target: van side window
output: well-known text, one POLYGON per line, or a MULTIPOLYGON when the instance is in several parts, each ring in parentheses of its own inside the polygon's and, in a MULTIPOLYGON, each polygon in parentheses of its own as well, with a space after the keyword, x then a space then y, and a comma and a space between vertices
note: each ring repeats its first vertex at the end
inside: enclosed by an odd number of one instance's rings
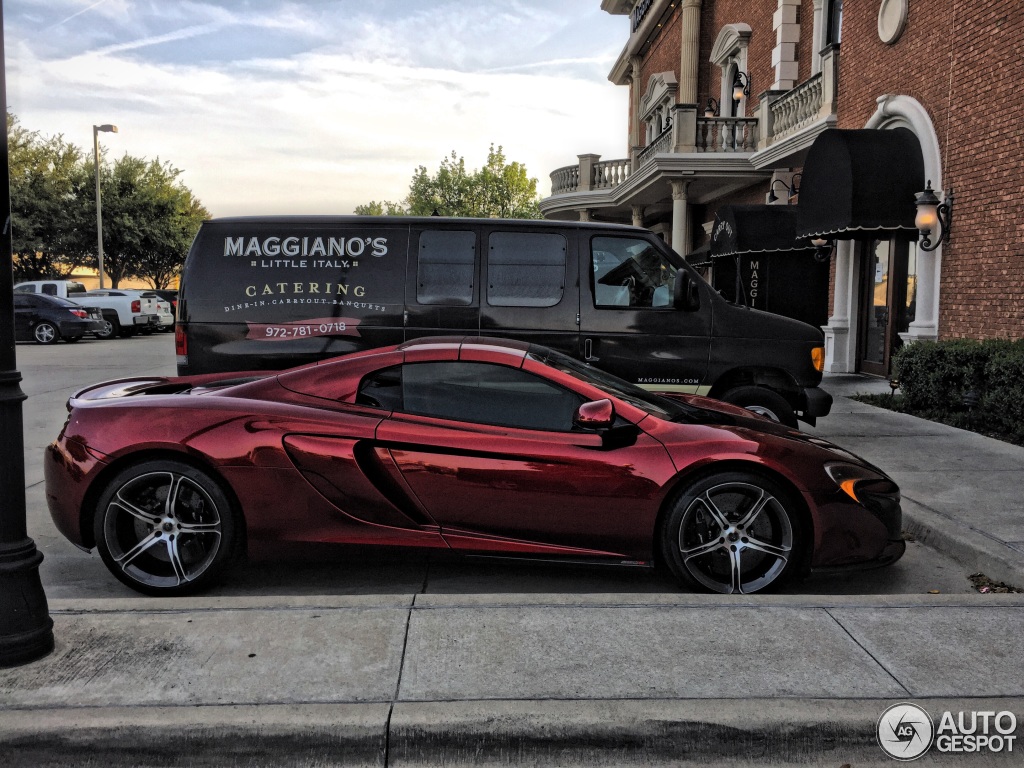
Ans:
POLYGON ((487 301, 493 306, 548 307, 557 305, 561 301, 564 291, 567 244, 563 235, 544 233, 495 232, 490 235, 487 268, 487 301))
POLYGON ((594 237, 591 243, 592 265, 592 286, 595 308, 658 308, 671 309, 677 268, 659 251, 647 241, 634 238, 612 237, 594 237))
POLYGON ((476 239, 475 233, 471 231, 425 231, 420 234, 417 269, 417 300, 419 304, 460 306, 473 304, 476 239))

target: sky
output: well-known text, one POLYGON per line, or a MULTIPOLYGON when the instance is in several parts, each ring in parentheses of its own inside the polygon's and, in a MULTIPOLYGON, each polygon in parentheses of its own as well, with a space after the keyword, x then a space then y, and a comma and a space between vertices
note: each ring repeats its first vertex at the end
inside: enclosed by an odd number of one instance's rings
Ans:
POLYGON ((236 0, 7 0, 3 4, 8 106, 26 129, 57 135, 92 152, 92 125, 116 124, 119 132, 99 134, 110 159, 125 154, 168 162, 183 171, 181 178, 214 216, 277 214, 346 214, 368 200, 402 200, 418 165, 434 172, 453 149, 471 169, 483 166, 490 144, 501 145, 508 160, 522 162, 544 198, 550 194, 550 173, 589 152, 611 159, 628 156, 627 90, 606 79, 629 34, 629 18, 601 12, 598 0, 236 0))

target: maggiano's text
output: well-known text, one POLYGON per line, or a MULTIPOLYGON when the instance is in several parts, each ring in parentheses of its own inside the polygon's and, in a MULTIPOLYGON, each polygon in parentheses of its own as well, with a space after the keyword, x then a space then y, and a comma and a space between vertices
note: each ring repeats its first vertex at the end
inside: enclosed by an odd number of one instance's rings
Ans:
POLYGON ((388 251, 387 237, 356 237, 352 238, 320 237, 291 237, 266 237, 261 240, 256 237, 226 237, 224 241, 224 256, 265 257, 287 256, 318 257, 358 257, 366 253, 375 257, 385 256, 388 251))
POLYGON ((255 285, 250 285, 245 288, 245 296, 250 297, 282 295, 304 295, 351 296, 360 297, 365 296, 365 287, 361 285, 350 286, 344 283, 294 282, 279 282, 275 283, 266 283, 261 286, 255 285))

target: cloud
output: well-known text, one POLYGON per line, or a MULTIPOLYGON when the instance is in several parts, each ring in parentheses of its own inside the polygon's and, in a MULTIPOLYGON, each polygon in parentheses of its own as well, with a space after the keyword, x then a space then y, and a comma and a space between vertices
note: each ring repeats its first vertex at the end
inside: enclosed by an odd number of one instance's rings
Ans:
POLYGON ((89 43, 70 55, 37 48, 25 29, 8 32, 8 102, 26 127, 88 146, 93 123, 114 122, 121 132, 102 137, 109 153, 161 158, 184 170, 183 179, 215 215, 274 213, 347 213, 368 199, 402 199, 417 165, 433 169, 454 149, 474 168, 484 163, 489 143, 502 144, 508 159, 523 162, 546 196, 550 171, 576 162, 576 154, 595 152, 610 158, 626 155, 626 91, 605 81, 612 62, 594 51, 613 49, 613 35, 592 47, 574 41, 552 47, 542 33, 579 23, 532 4, 500 3, 533 36, 493 43, 497 22, 480 18, 493 4, 437 3, 429 13, 420 3, 381 2, 382 9, 400 11, 396 20, 365 14, 315 27, 321 17, 300 5, 263 1, 231 8, 192 3, 191 24, 170 24, 169 9, 141 19, 120 3, 81 14, 74 25, 99 13, 129 13, 118 24, 138 34, 98 45, 98 30, 85 30, 89 43))

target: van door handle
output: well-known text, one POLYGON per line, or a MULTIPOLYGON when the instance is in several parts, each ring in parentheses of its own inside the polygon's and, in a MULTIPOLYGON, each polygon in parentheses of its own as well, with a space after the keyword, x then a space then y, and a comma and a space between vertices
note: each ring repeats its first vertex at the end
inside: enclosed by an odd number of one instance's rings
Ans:
POLYGON ((584 360, 589 361, 597 359, 592 356, 593 350, 593 343, 591 338, 586 338, 584 344, 584 360))

